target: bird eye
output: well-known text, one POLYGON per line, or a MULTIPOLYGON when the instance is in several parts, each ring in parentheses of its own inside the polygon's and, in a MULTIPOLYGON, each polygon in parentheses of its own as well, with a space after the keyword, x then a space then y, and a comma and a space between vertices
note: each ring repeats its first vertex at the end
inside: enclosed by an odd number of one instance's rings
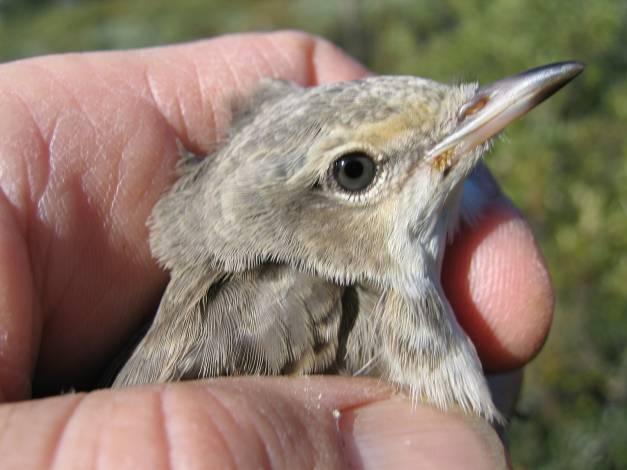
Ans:
POLYGON ((362 191, 368 187, 373 181, 376 175, 376 166, 374 161, 366 154, 362 152, 352 152, 342 156, 335 161, 333 168, 333 175, 339 186, 343 189, 350 192, 357 192, 362 191))

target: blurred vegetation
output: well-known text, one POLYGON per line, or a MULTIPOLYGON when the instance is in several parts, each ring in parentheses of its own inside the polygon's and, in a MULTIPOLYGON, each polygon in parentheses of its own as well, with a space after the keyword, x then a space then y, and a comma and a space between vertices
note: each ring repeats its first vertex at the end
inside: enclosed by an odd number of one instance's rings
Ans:
POLYGON ((260 2, 249 0, 136 0, 83 1, 75 0, 0 0, 0 61, 53 52, 137 47, 196 39, 228 32, 293 27, 325 36, 342 46, 377 72, 388 74, 416 74, 450 82, 467 78, 487 82, 539 64, 573 58, 587 62, 587 72, 549 102, 512 127, 488 163, 508 193, 525 212, 535 228, 549 264, 557 290, 556 320, 549 340, 539 358, 529 368, 517 417, 511 425, 510 440, 515 467, 525 469, 627 469, 627 316, 627 108, 627 2, 607 0, 588 1, 580 0, 447 0, 374 0, 333 2, 298 0, 276 0, 260 2))

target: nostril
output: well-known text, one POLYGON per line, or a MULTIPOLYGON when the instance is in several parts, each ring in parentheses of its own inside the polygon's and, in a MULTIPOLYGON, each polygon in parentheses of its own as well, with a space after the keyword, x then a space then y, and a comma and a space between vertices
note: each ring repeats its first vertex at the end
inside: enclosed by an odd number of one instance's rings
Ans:
POLYGON ((473 115, 485 107, 489 100, 489 96, 482 96, 477 98, 476 98, 462 107, 460 111, 460 121, 468 117, 473 115))

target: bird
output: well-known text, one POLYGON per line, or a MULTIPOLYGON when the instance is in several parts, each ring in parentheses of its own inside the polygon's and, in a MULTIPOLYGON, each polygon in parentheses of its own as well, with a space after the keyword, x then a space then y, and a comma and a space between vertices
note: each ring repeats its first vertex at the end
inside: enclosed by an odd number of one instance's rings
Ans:
POLYGON ((445 84, 415 76, 377 76, 307 88, 288 81, 265 79, 250 97, 234 101, 232 128, 217 151, 201 159, 183 150, 175 183, 157 202, 148 221, 152 254, 171 275, 153 322, 113 382, 113 388, 219 376, 329 374, 376 376, 407 391, 414 400, 445 410, 455 407, 494 422, 503 420, 493 402, 474 345, 459 324, 439 280, 447 240, 453 236, 461 220, 471 219, 478 208, 463 184, 488 150, 497 135, 509 124, 564 86, 583 70, 583 63, 572 61, 544 65, 481 87, 476 83, 445 84))

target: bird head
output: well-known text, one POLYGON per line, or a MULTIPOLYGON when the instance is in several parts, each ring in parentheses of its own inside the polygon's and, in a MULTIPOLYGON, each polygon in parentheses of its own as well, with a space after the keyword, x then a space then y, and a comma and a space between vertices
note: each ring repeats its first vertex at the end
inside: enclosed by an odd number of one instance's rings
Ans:
POLYGON ((416 271, 438 272, 447 233, 456 225, 462 184, 500 131, 574 78, 584 68, 580 63, 568 62, 545 66, 481 87, 476 84, 447 85, 421 78, 402 76, 383 76, 304 89, 289 82, 268 81, 235 112, 235 123, 222 149, 202 160, 183 164, 183 175, 171 191, 157 205, 151 221, 153 252, 171 269, 202 261, 228 272, 245 270, 265 262, 289 264, 343 284, 364 281, 387 285, 397 284, 416 271))

